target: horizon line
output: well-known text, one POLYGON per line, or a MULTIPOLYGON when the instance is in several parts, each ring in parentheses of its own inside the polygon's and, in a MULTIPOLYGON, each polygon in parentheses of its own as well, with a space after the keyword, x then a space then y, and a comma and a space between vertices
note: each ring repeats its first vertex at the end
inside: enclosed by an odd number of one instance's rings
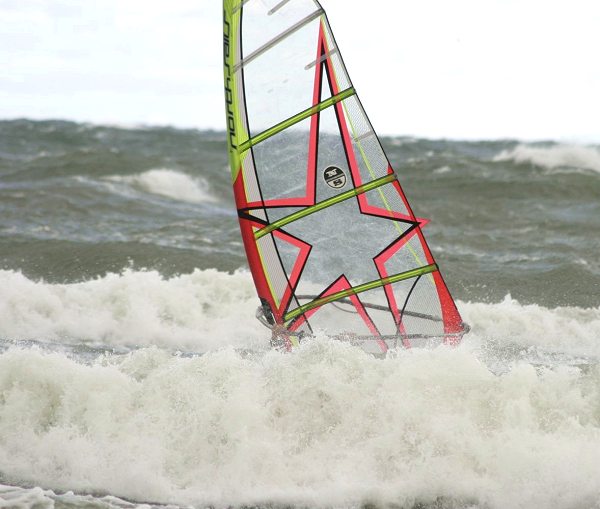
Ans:
MULTIPOLYGON (((15 116, 13 117, 0 117, 0 123, 24 121, 36 123, 57 122, 125 130, 137 130, 168 129, 184 131, 208 132, 222 134, 225 139, 227 131, 223 128, 194 125, 168 123, 128 122, 87 120, 55 117, 39 117, 15 116)), ((428 141, 446 141, 471 143, 484 142, 505 142, 540 143, 549 142, 562 144, 593 145, 600 145, 600 137, 596 138, 588 135, 555 137, 522 137, 511 135, 492 137, 458 136, 429 136, 416 134, 402 133, 391 134, 377 132, 378 137, 396 139, 410 139, 428 141)))

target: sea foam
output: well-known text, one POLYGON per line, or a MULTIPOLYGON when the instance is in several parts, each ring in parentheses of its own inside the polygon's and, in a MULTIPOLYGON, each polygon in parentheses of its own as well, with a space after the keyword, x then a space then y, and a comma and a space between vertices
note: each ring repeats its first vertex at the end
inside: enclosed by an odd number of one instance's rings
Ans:
POLYGON ((513 161, 519 164, 528 163, 551 169, 566 167, 580 169, 585 169, 600 172, 600 149, 592 146, 574 145, 556 145, 544 147, 521 144, 512 149, 503 151, 494 158, 495 161, 513 161))
POLYGON ((49 284, 42 281, 33 281, 16 271, 0 271, 0 338, 12 340, 31 340, 38 339, 76 345, 85 344, 97 346, 126 347, 156 345, 169 348, 200 352, 226 345, 248 348, 266 329, 254 318, 257 300, 251 277, 245 272, 230 274, 209 269, 167 279, 155 271, 138 271, 126 270, 120 274, 109 274, 102 278, 71 284, 49 284))
POLYGON ((198 177, 192 177, 184 173, 170 169, 161 168, 163 169, 153 169, 139 174, 126 176, 116 176, 108 177, 109 180, 129 184, 146 192, 182 201, 193 203, 209 203, 217 201, 215 197, 210 194, 208 184, 205 179, 198 177))
MULTIPOLYGON (((20 341, 40 338, 72 344, 86 344, 112 347, 159 346, 163 348, 202 352, 225 346, 248 348, 268 342, 269 332, 254 317, 258 302, 250 273, 246 271, 227 273, 212 269, 196 270, 192 273, 166 278, 156 271, 137 271, 128 269, 119 274, 113 273, 97 279, 69 284, 53 284, 29 279, 19 271, 0 271, 0 338, 20 341)), ((459 302, 460 311, 474 330, 467 338, 475 338, 479 341, 497 341, 526 348, 543 348, 549 351, 567 352, 574 356, 589 356, 600 358, 600 308, 561 307, 550 309, 535 304, 525 305, 509 296, 497 303, 479 303, 459 302)))
MULTIPOLYGON (((267 349, 269 334, 253 317, 257 300, 249 273, 205 270, 166 279, 157 273, 129 270, 90 281, 61 286, 32 280, 15 271, 0 271, 0 335, 4 338, 41 338, 74 344, 94 342, 115 346, 134 344, 142 347, 122 355, 103 355, 81 362, 74 353, 6 344, 0 356, 0 466, 4 482, 35 485, 60 492, 104 493, 136 500, 201 505, 295 504, 326 507, 371 504, 405 507, 449 501, 449 507, 524 508, 594 507, 600 490, 597 461, 600 450, 600 376, 597 341, 600 336, 600 309, 557 308, 521 304, 509 297, 496 304, 458 303, 474 330, 458 349, 398 350, 381 361, 359 349, 320 335, 289 355, 267 349), (501 371, 489 360, 488 342, 516 345, 517 350, 543 346, 588 357, 581 365, 551 364, 541 367, 510 350, 501 371), (202 356, 179 356, 177 349, 204 351, 202 356), (253 353, 236 349, 264 345, 253 353)), ((40 498, 40 491, 18 494, 40 498)))
POLYGON ((124 356, 106 356, 87 366, 58 353, 12 349, 0 355, 0 468, 6 481, 13 479, 57 490, 103 493, 139 500, 225 507, 230 505, 291 504, 324 507, 368 504, 413 507, 415 503, 430 504, 445 500, 454 502, 447 507, 526 508, 552 508, 593 507, 600 492, 597 464, 600 447, 600 370, 563 367, 539 370, 523 362, 504 375, 495 375, 466 348, 400 352, 385 360, 377 360, 354 347, 320 337, 291 354, 274 352, 247 358, 230 349, 193 358, 174 357, 158 349, 139 350, 124 356))

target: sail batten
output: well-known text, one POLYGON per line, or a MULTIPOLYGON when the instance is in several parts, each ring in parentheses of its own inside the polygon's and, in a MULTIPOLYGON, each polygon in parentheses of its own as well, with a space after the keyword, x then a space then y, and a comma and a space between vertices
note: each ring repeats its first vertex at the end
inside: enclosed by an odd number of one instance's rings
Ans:
POLYGON ((277 4, 274 7, 268 11, 268 15, 270 16, 274 14, 286 4, 291 0, 282 0, 277 4))
POLYGON ((319 298, 289 313, 285 317, 286 321, 292 320, 298 316, 312 309, 320 307, 325 304, 336 302, 351 296, 355 295, 387 285, 401 281, 416 278, 420 276, 434 272, 438 269, 435 263, 430 265, 384 278, 340 291, 325 297, 319 298))
POLYGON ((320 58, 310 63, 305 66, 305 70, 309 70, 313 68, 317 65, 322 63, 332 56, 336 54, 338 50, 337 48, 333 48, 320 58))
POLYGON ((236 72, 254 60, 267 51, 311 22, 320 17, 323 13, 323 9, 319 9, 298 22, 263 45, 234 66, 234 71, 236 72))
POLYGON ((304 120, 350 97, 356 93, 352 87, 338 94, 287 119, 261 133, 250 139, 239 147, 239 152, 242 153, 254 146, 286 129, 287 129, 304 120))
POLYGON ((363 185, 339 195, 335 196, 311 206, 303 209, 276 221, 256 232, 255 238, 258 239, 297 220, 307 217, 307 216, 321 211, 326 208, 337 204, 360 195, 384 185, 393 182, 397 177, 392 174, 363 185))

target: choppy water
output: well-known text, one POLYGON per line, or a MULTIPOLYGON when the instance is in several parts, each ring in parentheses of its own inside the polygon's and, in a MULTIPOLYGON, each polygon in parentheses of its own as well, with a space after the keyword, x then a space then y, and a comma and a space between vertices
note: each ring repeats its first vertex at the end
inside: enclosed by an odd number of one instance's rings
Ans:
POLYGON ((268 351, 266 332, 253 317, 257 302, 239 236, 222 133, 162 128, 131 129, 26 120, 0 123, 0 485, 0 508, 127 508, 250 505, 444 507, 519 508, 600 508, 600 147, 548 143, 431 141, 403 138, 385 139, 385 145, 417 214, 431 219, 428 238, 463 314, 474 330, 457 350, 398 351, 383 361, 322 336, 291 355, 268 351))

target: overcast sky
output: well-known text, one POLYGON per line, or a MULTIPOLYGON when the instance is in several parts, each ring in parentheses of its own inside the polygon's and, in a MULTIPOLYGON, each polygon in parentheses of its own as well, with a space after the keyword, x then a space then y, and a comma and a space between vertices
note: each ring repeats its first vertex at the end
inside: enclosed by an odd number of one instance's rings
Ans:
MULTIPOLYGON (((342 0, 322 0, 355 86, 378 133, 474 139, 492 138, 555 139, 600 142, 600 2, 591 0, 373 0, 366 2, 342 0)), ((115 124, 163 124, 224 129, 221 57, 221 0, 0 0, 0 118, 59 118, 115 124)))

